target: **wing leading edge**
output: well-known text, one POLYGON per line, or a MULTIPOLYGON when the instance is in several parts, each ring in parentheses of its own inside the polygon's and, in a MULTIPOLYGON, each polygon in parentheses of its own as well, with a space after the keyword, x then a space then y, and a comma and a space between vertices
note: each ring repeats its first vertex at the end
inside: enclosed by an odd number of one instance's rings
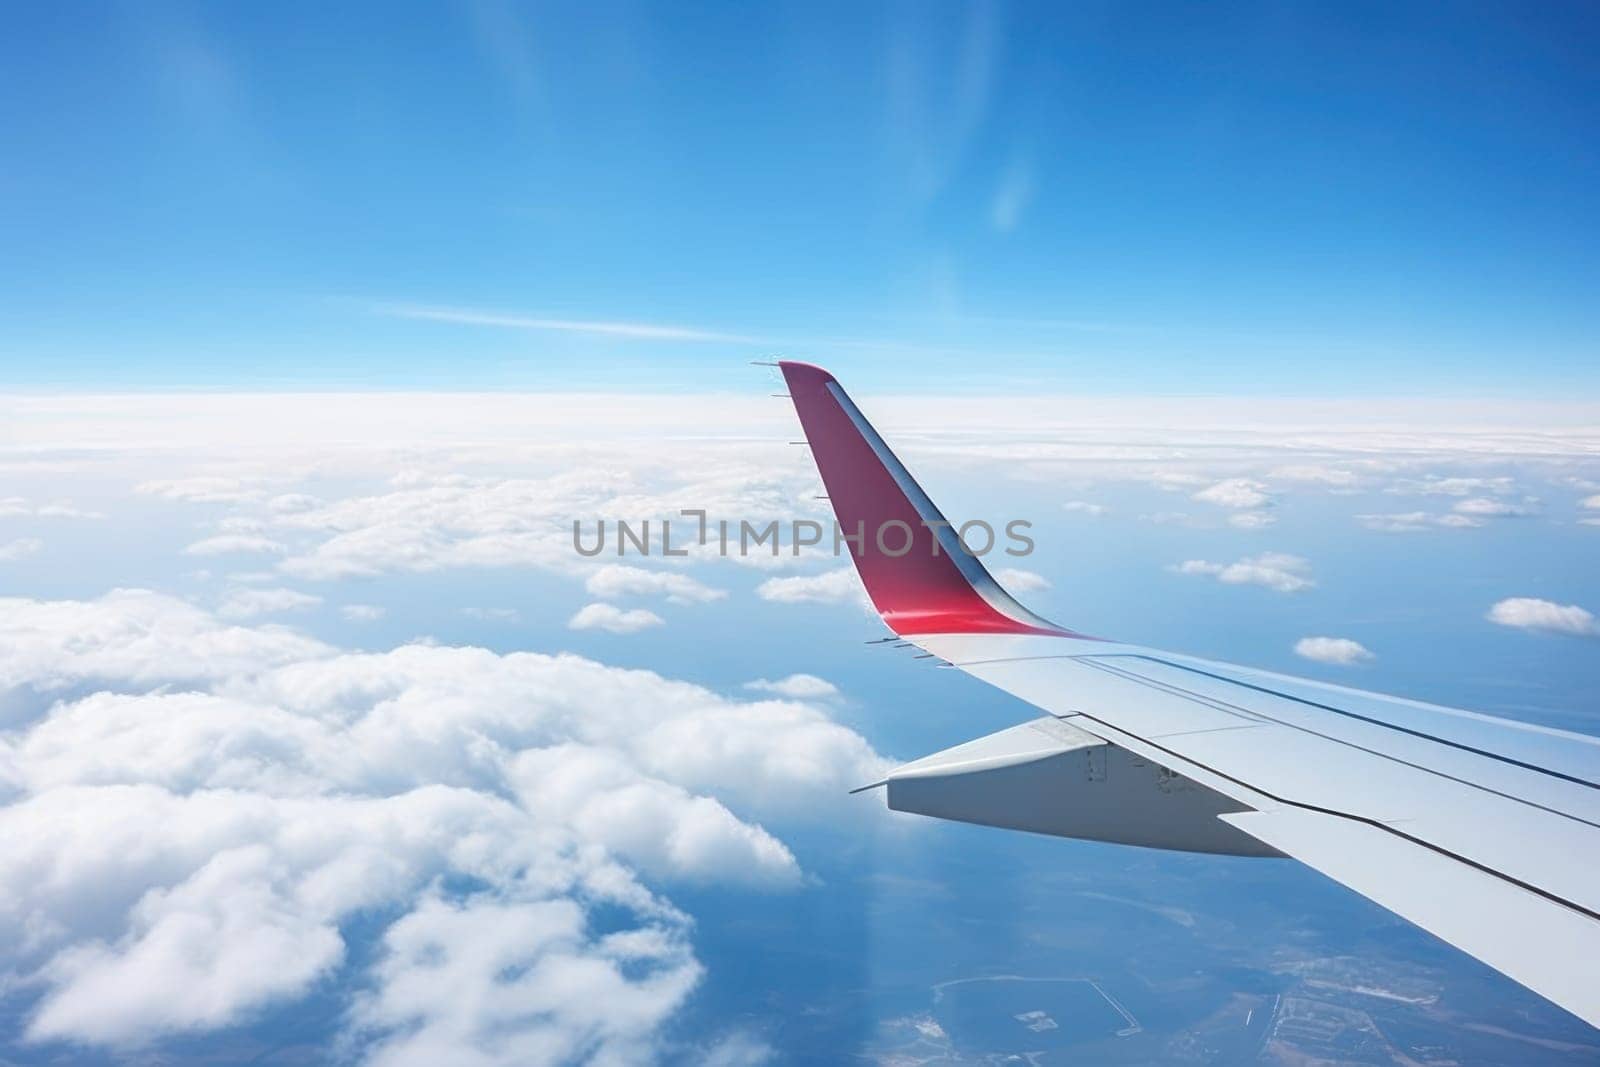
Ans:
POLYGON ((1592 1024, 1600 1027, 1600 881, 1591 872, 1600 850, 1600 739, 1098 639, 1049 623, 1015 601, 959 543, 948 523, 829 373, 804 363, 781 362, 785 378, 841 528, 866 534, 846 543, 870 597, 891 630, 963 671, 1046 711, 1076 738, 1095 737, 1106 745, 1041 741, 1038 721, 907 765, 888 778, 890 806, 989 825, 1166 847, 1294 857, 1484 961, 1592 1024), (911 528, 910 550, 891 555, 873 534, 887 522, 911 528))

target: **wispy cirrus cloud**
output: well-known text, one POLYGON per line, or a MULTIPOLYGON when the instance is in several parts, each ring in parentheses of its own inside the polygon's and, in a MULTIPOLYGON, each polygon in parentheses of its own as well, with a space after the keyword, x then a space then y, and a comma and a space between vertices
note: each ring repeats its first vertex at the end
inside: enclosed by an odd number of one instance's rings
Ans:
POLYGON ((1468 514, 1454 513, 1437 514, 1421 511, 1400 513, 1359 514, 1354 517, 1363 527, 1380 532, 1399 533, 1420 532, 1434 527, 1451 528, 1474 528, 1484 525, 1483 519, 1468 514))
POLYGON ((579 334, 633 340, 678 341, 708 343, 759 343, 762 339, 747 335, 680 325, 626 321, 575 319, 529 315, 461 307, 403 304, 381 304, 374 309, 386 317, 495 328, 579 334))
POLYGON ((14 561, 35 554, 43 548, 43 541, 37 538, 19 538, 0 544, 0 561, 14 561))
POLYGON ((22 497, 7 497, 0 500, 0 518, 21 517, 99 519, 104 518, 103 513, 78 508, 69 501, 54 501, 42 504, 35 504, 22 497))
POLYGON ((1531 498, 1525 499, 1521 504, 1485 497, 1475 497, 1460 501, 1452 507, 1452 511, 1458 514, 1491 518, 1526 517, 1539 514, 1538 502, 1531 498))
POLYGON ((157 479, 143 482, 134 487, 137 493, 160 497, 165 499, 199 503, 236 503, 252 499, 257 495, 257 491, 243 484, 238 478, 204 475, 190 477, 157 479))
POLYGON ((1282 465, 1269 471, 1267 476, 1278 481, 1310 485, 1318 485, 1334 489, 1350 489, 1360 483, 1360 476, 1351 470, 1314 463, 1282 465))
POLYGON ((1477 477, 1429 475, 1419 478, 1409 478, 1396 481, 1388 488, 1388 492, 1400 495, 1449 496, 1462 497, 1484 493, 1501 494, 1515 491, 1515 481, 1508 476, 1477 477))
POLYGON ((188 555, 261 554, 281 554, 287 551, 286 546, 269 538, 252 534, 223 534, 192 543, 184 548, 183 552, 188 555))
POLYGON ((322 603, 322 597, 286 588, 266 588, 262 589, 241 589, 230 592, 218 608, 218 616, 229 619, 250 619, 261 615, 303 610, 315 607, 322 603))

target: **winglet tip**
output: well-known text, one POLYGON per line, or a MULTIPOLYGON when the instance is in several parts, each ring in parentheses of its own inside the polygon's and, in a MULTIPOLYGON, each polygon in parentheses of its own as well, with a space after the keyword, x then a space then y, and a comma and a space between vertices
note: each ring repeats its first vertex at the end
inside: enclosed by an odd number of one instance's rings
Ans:
POLYGON ((887 778, 882 780, 849 790, 848 794, 853 795, 879 788, 887 785, 889 781, 887 778))
POLYGON ((825 368, 807 362, 791 360, 779 360, 778 364, 781 370, 791 383, 797 379, 821 385, 836 381, 834 375, 825 368))

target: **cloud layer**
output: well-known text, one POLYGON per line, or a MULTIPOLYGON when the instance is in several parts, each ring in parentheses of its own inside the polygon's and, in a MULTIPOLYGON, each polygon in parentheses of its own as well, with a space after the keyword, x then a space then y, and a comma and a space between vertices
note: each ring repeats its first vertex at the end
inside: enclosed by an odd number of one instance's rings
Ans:
MULTIPOLYGON (((229 1027, 323 989, 329 977, 363 967, 345 1018, 346 1038, 367 1063, 637 1061, 649 1058, 664 1026, 700 979, 689 920, 661 895, 675 884, 720 884, 772 892, 801 884, 796 855, 757 819, 820 811, 887 763, 819 707, 792 698, 740 702, 650 672, 619 670, 580 657, 412 644, 374 653, 347 653, 275 626, 235 626, 169 596, 129 589, 92 601, 0 600, 0 684, 23 716, 0 740, 0 952, 7 963, 0 985, 33 991, 25 1037, 131 1048, 166 1035, 229 1027), (389 916, 358 963, 351 938, 374 916, 389 916)), ((790 678, 776 689, 821 694, 790 678)))

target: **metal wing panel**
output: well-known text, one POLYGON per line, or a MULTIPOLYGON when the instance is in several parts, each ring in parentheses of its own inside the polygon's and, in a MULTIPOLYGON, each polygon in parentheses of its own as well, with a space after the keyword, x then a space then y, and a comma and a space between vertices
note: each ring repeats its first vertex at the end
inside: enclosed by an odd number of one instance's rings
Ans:
MULTIPOLYGON (((819 368, 787 361, 780 363, 837 517, 846 529, 889 524, 906 529, 907 553, 889 552, 869 534, 850 550, 859 575, 887 625, 950 664, 1221 795, 1216 816, 1274 849, 1302 860, 1484 960, 1591 1022, 1600 1026, 1600 883, 1586 869, 1600 852, 1600 739, 1090 638, 1046 622, 1009 597, 977 560, 960 555, 943 517, 831 375, 819 368)), ((1003 763, 977 773, 1004 777, 1044 762, 1003 763)))
POLYGON ((1440 738, 1460 747, 1491 752, 1496 756, 1547 769, 1587 785, 1600 786, 1600 738, 1460 709, 1237 665, 1221 664, 1195 657, 1163 652, 1163 659, 1200 670, 1218 670, 1242 684, 1255 685, 1314 705, 1330 705, 1382 719, 1391 725, 1440 738))
POLYGON ((1294 809, 1219 815, 1223 819, 1467 952, 1590 1023, 1600 1025, 1600 924, 1577 912, 1551 904, 1492 875, 1462 865, 1442 855, 1413 846, 1374 827, 1294 809))
POLYGON ((1324 687, 1234 666, 1163 653, 1095 658, 1108 668, 1227 705, 1239 705, 1280 723, 1405 761, 1425 763, 1429 769, 1546 806, 1600 826, 1600 758, 1600 739, 1526 725, 1336 686, 1324 687))
POLYGON ((1391 833, 1495 871, 1596 914, 1600 914, 1600 886, 1594 876, 1593 857, 1600 855, 1600 828, 1450 779, 1280 727, 1269 727, 1243 735, 1204 734, 1167 741, 1184 756, 1248 781, 1253 787, 1300 807, 1338 813, 1347 819, 1382 823, 1391 833))
MULTIPOLYGON (((1592 1023, 1600 1023, 1600 998, 1582 991, 1591 967, 1573 955, 1600 943, 1600 884, 1593 875, 1593 857, 1600 854, 1600 829, 1564 814, 1436 773, 1423 762, 1405 761, 1272 721, 1285 712, 1251 689, 1230 703, 1105 670, 1098 654, 1048 655, 1026 638, 946 635, 916 639, 964 671, 1142 754, 1277 819, 1252 821, 1251 813, 1219 816, 1286 854, 1302 860, 1516 978, 1592 1023), (1543 966, 1549 973, 1537 983, 1528 979, 1543 966)), ((1111 656, 1150 653, 1132 646, 1115 646, 1111 656)))

